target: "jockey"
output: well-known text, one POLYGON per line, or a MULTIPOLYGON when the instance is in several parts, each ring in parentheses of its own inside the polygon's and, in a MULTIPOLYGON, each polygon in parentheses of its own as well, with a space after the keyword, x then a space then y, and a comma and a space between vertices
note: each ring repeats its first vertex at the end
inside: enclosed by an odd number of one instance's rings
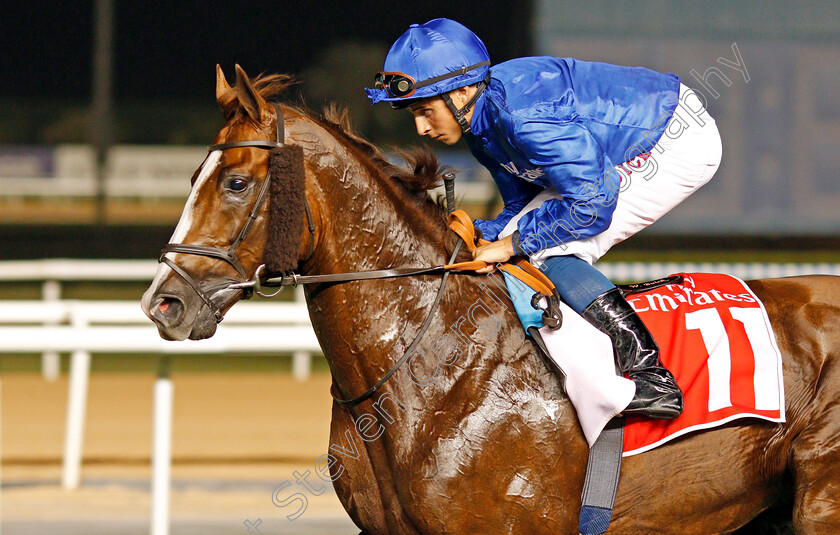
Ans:
POLYGON ((650 225, 711 179, 721 162, 721 140, 716 126, 696 94, 673 74, 566 58, 540 57, 518 58, 490 67, 490 57, 481 39, 456 21, 441 18, 410 27, 390 48, 381 71, 375 77, 375 89, 366 89, 372 104, 388 100, 395 109, 410 109, 418 132, 451 146, 463 138, 476 159, 489 170, 504 200, 504 208, 494 220, 475 220, 475 226, 490 243, 474 250, 473 257, 491 264, 483 272, 493 271, 495 263, 507 261, 514 254, 528 258, 552 280, 564 302, 612 339, 619 367, 636 385, 636 395, 624 413, 674 419, 683 409, 683 396, 672 374, 661 366, 657 343, 618 288, 591 265, 612 246, 650 225))

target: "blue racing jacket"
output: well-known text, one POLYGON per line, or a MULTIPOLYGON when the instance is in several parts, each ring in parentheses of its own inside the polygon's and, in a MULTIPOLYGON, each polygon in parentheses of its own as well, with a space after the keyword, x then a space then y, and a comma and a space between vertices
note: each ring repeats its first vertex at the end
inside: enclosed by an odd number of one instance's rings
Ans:
POLYGON ((519 254, 531 254, 546 248, 599 234, 609 227, 619 191, 619 175, 610 170, 615 166, 651 150, 661 136, 678 103, 680 80, 675 74, 662 74, 643 68, 618 66, 567 58, 525 57, 492 66, 489 85, 476 101, 471 122, 471 135, 464 136, 471 152, 490 172, 501 193, 505 208, 494 220, 475 220, 485 239, 495 241, 503 228, 542 190, 551 186, 562 196, 550 199, 518 220, 514 243, 519 254))

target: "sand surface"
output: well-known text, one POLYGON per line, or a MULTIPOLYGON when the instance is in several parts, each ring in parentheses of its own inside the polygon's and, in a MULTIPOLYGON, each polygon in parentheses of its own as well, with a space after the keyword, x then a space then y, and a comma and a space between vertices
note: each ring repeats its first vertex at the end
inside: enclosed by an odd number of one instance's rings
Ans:
MULTIPOLYGON (((341 507, 331 487, 325 484, 319 497, 296 487, 294 473, 313 469, 314 460, 327 450, 330 412, 329 376, 318 373, 306 382, 297 382, 286 374, 188 374, 174 375, 173 458, 171 500, 172 534, 271 533, 340 535, 359 533, 341 507), (292 483, 279 494, 285 498, 300 490, 308 497, 306 507, 296 521, 286 518, 300 506, 276 507, 272 502, 272 493, 285 481, 292 483)), ((38 374, 8 374, 0 379, 2 428, 2 491, 0 505, 2 534, 132 534, 149 533, 151 503, 149 462, 152 442, 152 400, 154 377, 146 374, 93 374, 90 379, 81 488, 67 492, 60 487, 67 394, 67 377, 48 383, 38 374)))

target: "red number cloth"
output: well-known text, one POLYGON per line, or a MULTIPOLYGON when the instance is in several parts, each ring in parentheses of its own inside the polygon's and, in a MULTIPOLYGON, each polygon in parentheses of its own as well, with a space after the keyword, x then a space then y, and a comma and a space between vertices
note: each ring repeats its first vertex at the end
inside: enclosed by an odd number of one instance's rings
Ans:
POLYGON ((728 274, 684 274, 685 279, 683 285, 670 285, 631 296, 627 299, 646 323, 660 347, 662 362, 674 375, 685 396, 685 410, 681 416, 673 420, 654 420, 628 417, 626 421, 624 449, 625 456, 641 453, 689 432, 712 428, 740 418, 758 418, 775 422, 784 422, 784 396, 781 359, 764 307, 743 281, 728 274))

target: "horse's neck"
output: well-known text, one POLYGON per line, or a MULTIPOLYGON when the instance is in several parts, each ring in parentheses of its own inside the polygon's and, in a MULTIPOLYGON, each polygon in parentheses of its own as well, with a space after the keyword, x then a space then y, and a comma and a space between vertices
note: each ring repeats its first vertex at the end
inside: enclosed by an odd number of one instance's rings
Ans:
MULTIPOLYGON (((310 129, 295 140, 306 148, 308 167, 316 179, 308 190, 319 213, 318 245, 312 260, 306 263, 304 272, 314 274, 341 273, 398 267, 439 265, 446 262, 447 231, 438 214, 425 213, 416 202, 401 203, 407 194, 399 185, 386 183, 382 178, 372 175, 370 168, 349 148, 331 136, 314 136, 310 129)), ((349 395, 357 395, 376 381, 402 354, 402 350, 419 327, 429 310, 441 281, 439 275, 354 282, 307 289, 307 299, 314 327, 336 378, 349 395)))
MULTIPOLYGON (((499 406, 507 406, 513 398, 526 404, 539 416, 548 415, 553 431, 561 425, 570 426, 574 421, 561 416, 569 404, 559 392, 559 383, 541 361, 524 334, 499 276, 481 278, 452 275, 432 322, 408 361, 382 388, 373 403, 350 409, 357 415, 384 407, 380 420, 389 423, 387 432, 409 437, 399 441, 395 455, 423 441, 427 431, 439 418, 452 419, 444 428, 476 414, 479 425, 498 420, 499 406)), ((366 174, 368 169, 339 145, 327 142, 307 149, 307 163, 318 176, 317 201, 324 218, 318 261, 309 267, 310 273, 330 273, 403 266, 434 266, 446 261, 446 228, 438 222, 439 233, 428 213, 409 216, 395 202, 395 192, 366 174)), ((426 276, 356 282, 307 288, 307 300, 312 321, 342 398, 359 396, 380 379, 406 351, 430 312, 442 277, 426 276)))
POLYGON ((314 262, 307 266, 307 271, 314 273, 340 272, 379 269, 400 266, 441 264, 445 258, 445 240, 447 231, 439 220, 441 215, 427 213, 414 202, 407 202, 403 188, 374 175, 365 163, 348 147, 331 136, 322 136, 306 147, 308 162, 317 178, 317 204, 327 232, 319 232, 319 251, 314 262))

